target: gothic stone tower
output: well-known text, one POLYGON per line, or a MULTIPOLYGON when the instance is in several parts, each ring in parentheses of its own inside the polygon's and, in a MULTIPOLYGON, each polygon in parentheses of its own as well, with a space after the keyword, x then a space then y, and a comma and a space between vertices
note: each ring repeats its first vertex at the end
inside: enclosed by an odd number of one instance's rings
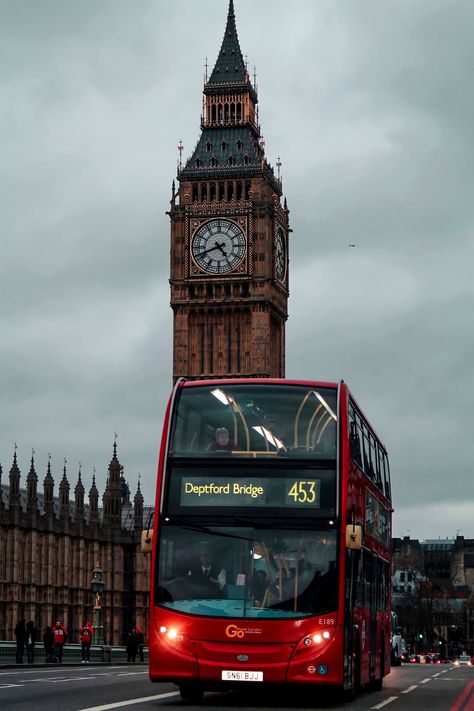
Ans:
POLYGON ((170 214, 171 226, 171 305, 174 313, 173 376, 195 379, 226 377, 285 377, 285 323, 287 318, 289 213, 285 202, 281 205, 282 183, 266 160, 258 119, 256 86, 250 80, 237 37, 233 0, 230 0, 224 37, 218 58, 210 77, 205 77, 201 134, 195 150, 184 166, 180 163, 178 170, 179 189, 173 187, 170 214))

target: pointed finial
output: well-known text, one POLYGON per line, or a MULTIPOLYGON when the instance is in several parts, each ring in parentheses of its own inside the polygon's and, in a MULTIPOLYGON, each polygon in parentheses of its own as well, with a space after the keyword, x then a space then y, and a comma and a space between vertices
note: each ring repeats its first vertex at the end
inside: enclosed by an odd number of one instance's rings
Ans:
POLYGON ((257 79, 256 68, 254 65, 254 70, 253 79, 254 87, 256 90, 257 84, 257 79))
POLYGON ((205 83, 207 83, 208 79, 208 58, 206 55, 205 62, 205 83))
POLYGON ((79 467, 78 478, 80 482, 81 479, 82 465, 80 461, 79 463, 79 467))
POLYGON ((116 458, 117 450, 117 442, 118 436, 116 432, 114 434, 114 446, 113 444, 114 451, 114 455, 113 453, 114 458, 116 458))
POLYGON ((280 171, 282 163, 281 162, 280 157, 279 155, 276 164, 278 171, 278 180, 280 183, 281 179, 281 173, 280 171))
POLYGON ((184 146, 181 138, 178 145, 179 157, 179 170, 183 169, 182 168, 182 153, 184 149, 184 146))

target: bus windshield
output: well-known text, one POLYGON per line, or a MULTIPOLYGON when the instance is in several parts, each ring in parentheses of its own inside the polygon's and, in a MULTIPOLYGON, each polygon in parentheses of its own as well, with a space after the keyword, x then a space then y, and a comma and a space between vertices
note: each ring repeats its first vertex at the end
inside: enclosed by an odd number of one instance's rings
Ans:
POLYGON ((295 457, 308 455, 313 458, 332 459, 336 457, 337 388, 294 385, 218 384, 209 386, 196 386, 181 389, 170 442, 170 457, 221 456, 231 454, 246 457, 260 457, 280 455, 295 457))
POLYGON ((159 561, 155 591, 155 603, 180 612, 209 617, 254 618, 298 618, 334 611, 337 605, 336 531, 332 530, 301 530, 261 529, 250 526, 205 526, 191 523, 165 524, 161 530, 159 561))

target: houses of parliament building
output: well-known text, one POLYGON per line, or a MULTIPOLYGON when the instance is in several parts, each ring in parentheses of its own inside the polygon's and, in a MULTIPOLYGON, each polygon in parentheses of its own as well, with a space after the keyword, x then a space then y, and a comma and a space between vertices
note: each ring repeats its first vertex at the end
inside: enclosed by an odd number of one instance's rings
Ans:
POLYGON ((56 496, 50 460, 40 489, 38 485, 39 479, 32 455, 30 468, 23 485, 15 451, 7 483, 2 481, 2 469, 0 465, 0 639, 13 639, 15 626, 19 619, 32 620, 41 632, 59 618, 68 630, 71 641, 79 641, 79 631, 87 618, 93 619, 94 598, 91 585, 94 574, 100 567, 105 588, 100 600, 104 642, 113 645, 122 644, 127 628, 133 624, 146 628, 147 620, 150 557, 141 553, 139 543, 144 523, 144 502, 139 483, 132 502, 114 442, 112 457, 108 469, 107 482, 100 507, 95 475, 87 499, 79 470, 71 501, 70 487, 65 464, 56 496))

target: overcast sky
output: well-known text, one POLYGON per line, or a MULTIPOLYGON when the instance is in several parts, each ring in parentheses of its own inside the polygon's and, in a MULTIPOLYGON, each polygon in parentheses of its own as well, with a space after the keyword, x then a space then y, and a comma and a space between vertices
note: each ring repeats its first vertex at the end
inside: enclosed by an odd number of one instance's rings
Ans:
MULTIPOLYGON (((474 95, 472 91, 474 4, 469 0, 234 0, 241 51, 257 69, 261 127, 271 165, 281 156, 284 193, 291 211, 290 294, 287 334, 287 377, 346 380, 390 452, 395 508, 393 534, 424 538, 474 536, 473 418, 474 390, 473 270, 474 258, 474 95)), ((118 454, 134 494, 139 471, 146 503, 152 503, 163 412, 171 387, 172 314, 169 305, 169 202, 181 138, 188 157, 198 139, 205 58, 212 69, 223 38, 228 0, 75 0, 0 0, 0 459, 6 484, 16 441, 24 485, 33 447, 41 491, 49 453, 57 484, 65 457, 72 490, 80 463, 87 492, 95 465, 101 495, 117 431, 118 454)))

